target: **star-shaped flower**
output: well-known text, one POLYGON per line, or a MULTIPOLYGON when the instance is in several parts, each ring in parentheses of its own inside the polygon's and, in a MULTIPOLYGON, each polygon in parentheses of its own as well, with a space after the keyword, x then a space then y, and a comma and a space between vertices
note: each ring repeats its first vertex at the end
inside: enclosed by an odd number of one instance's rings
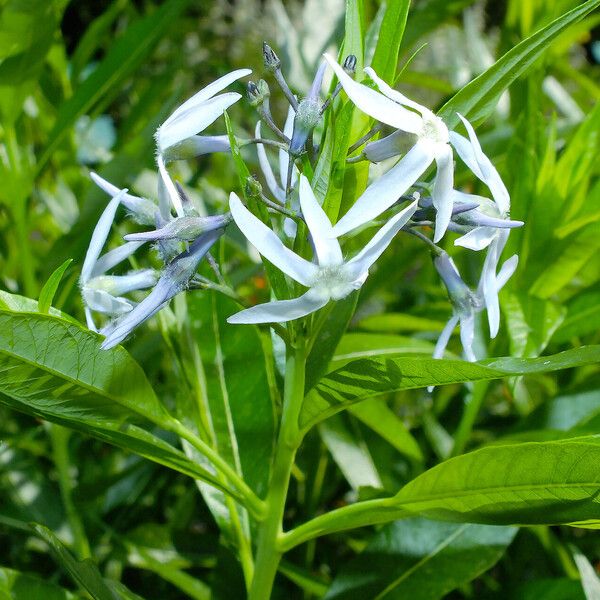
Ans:
POLYGON ((330 221, 318 202, 305 176, 301 174, 299 190, 301 210, 310 234, 315 256, 315 262, 311 262, 299 256, 286 247, 273 231, 246 209, 236 194, 232 193, 230 197, 230 210, 235 221, 242 232, 260 253, 284 273, 308 289, 301 297, 289 300, 278 300, 255 306, 237 313, 227 320, 231 323, 257 323, 284 322, 305 316, 322 308, 331 300, 340 300, 361 287, 368 275, 369 269, 390 243, 395 235, 408 221, 417 208, 416 200, 386 223, 354 258, 345 261, 338 241, 334 236, 330 221))

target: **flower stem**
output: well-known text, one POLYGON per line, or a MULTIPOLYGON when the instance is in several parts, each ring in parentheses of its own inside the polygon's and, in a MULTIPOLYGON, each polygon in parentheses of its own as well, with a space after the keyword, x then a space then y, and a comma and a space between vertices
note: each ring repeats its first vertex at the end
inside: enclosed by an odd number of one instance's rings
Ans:
POLYGON ((267 516, 260 526, 254 576, 248 600, 266 600, 270 597, 275 577, 282 554, 280 539, 282 535, 282 523, 291 473, 297 449, 301 439, 298 423, 299 414, 304 396, 306 348, 302 339, 288 357, 286 366, 282 420, 275 452, 275 456, 266 500, 267 516))

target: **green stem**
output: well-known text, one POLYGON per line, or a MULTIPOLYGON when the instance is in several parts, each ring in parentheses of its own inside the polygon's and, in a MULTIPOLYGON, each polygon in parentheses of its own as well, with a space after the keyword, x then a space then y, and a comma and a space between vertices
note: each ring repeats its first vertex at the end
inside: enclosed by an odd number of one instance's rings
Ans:
POLYGON ((387 522, 398 519, 405 518, 412 515, 397 505, 395 497, 360 502, 340 508, 319 516, 282 535, 280 539, 280 551, 286 552, 302 543, 318 537, 336 532, 374 524, 387 522))
POLYGON ((270 596, 278 566, 283 553, 280 544, 283 517, 292 468, 301 437, 298 425, 298 419, 304 396, 306 353, 305 340, 301 340, 288 357, 285 376, 283 413, 266 500, 267 516, 260 526, 254 578, 250 589, 249 600, 267 600, 270 596))
POLYGON ((58 475, 58 480, 61 496, 70 528, 72 533, 77 554, 82 558, 87 558, 91 557, 91 553, 89 543, 81 519, 72 499, 72 493, 73 482, 71 477, 70 468, 71 464, 68 449, 68 443, 70 431, 56 424, 49 424, 49 431, 52 448, 52 456, 58 475))
POLYGON ((173 417, 169 422, 171 430, 190 443, 193 447, 210 460, 215 468, 227 478, 244 500, 244 504, 256 519, 260 520, 264 518, 265 514, 265 504, 254 492, 231 466, 212 448, 205 442, 184 426, 181 422, 173 417))

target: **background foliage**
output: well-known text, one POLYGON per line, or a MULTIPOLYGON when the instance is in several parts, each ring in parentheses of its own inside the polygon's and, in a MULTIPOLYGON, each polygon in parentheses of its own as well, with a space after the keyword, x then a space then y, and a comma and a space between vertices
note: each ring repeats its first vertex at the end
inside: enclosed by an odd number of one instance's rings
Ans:
MULTIPOLYGON (((507 254, 520 253, 519 270, 501 297, 503 327, 496 341, 478 340, 480 355, 512 357, 475 365, 426 361, 451 309, 427 256, 408 238, 384 255, 359 296, 339 303, 326 325, 334 332, 358 308, 344 336, 319 345, 310 359, 302 425, 312 428, 298 458, 285 520, 290 527, 355 500, 395 496, 394 512, 417 506, 422 516, 346 532, 346 524, 317 544, 311 536, 285 556, 278 583, 280 597, 373 598, 598 598, 599 538, 593 529, 543 526, 549 511, 580 492, 582 507, 551 522, 600 521, 597 499, 581 490, 599 477, 600 374, 597 350, 576 348, 600 343, 600 161, 599 10, 550 30, 524 47, 516 45, 581 3, 575 0, 413 1, 402 38, 404 3, 317 1, 281 3, 277 0, 68 2, 64 0, 3 0, 0 21, 0 309, 0 465, 0 598, 72 598, 88 592, 95 598, 243 598, 243 574, 232 550, 250 525, 247 513, 201 482, 202 497, 190 476, 225 485, 204 467, 188 444, 179 449, 176 427, 164 407, 192 428, 200 404, 209 402, 215 446, 260 496, 266 487, 281 384, 266 331, 224 326, 236 303, 211 293, 191 292, 130 339, 127 352, 99 353, 92 336, 58 313, 83 319, 77 281, 84 252, 107 198, 89 181, 89 169, 138 193, 154 196, 153 132, 174 106, 201 86, 234 67, 262 69, 261 42, 265 38, 282 56, 293 87, 305 90, 322 49, 341 43, 390 78, 396 71, 395 53, 404 91, 450 118, 466 102, 485 149, 501 172, 512 197, 512 217, 527 224, 512 233, 507 254), (469 476, 481 482, 481 495, 497 493, 494 510, 481 509, 477 496, 459 501, 460 488, 446 501, 440 496, 469 476), (525 496, 540 525, 516 528, 512 510, 525 496), (532 471, 541 477, 557 482, 547 496, 522 484, 532 471), (458 95, 454 93, 505 54, 505 60, 458 95), (72 377, 82 346, 90 368, 72 377), (571 352, 535 363, 519 360, 571 352), (429 396, 423 386, 448 383, 429 396), (68 259, 62 279, 51 274, 68 259), (394 375, 394 365, 404 371, 400 385, 394 375), (439 468, 405 484, 440 462, 439 468), (476 523, 461 522, 467 512, 476 523)), ((345 152, 365 124, 340 110, 336 125, 348 137, 333 147, 322 185, 330 215, 344 210, 345 191, 365 185, 367 173, 362 163, 345 169, 345 152)), ((229 157, 218 155, 181 167, 179 177, 214 211, 224 210, 227 190, 239 189, 238 175, 229 157)), ((261 270, 240 253, 240 239, 232 232, 218 249, 227 276, 254 300, 267 299, 261 270)), ((253 131, 255 115, 238 103, 230 113, 237 133, 253 131)), ((456 259, 462 272, 475 278, 481 257, 462 251, 456 259)), ((257 172, 255 153, 243 151, 250 170, 257 172)), ((466 172, 456 172, 460 185, 474 186, 466 172)), ((282 118, 285 107, 275 101, 274 113, 282 118)), ((117 227, 114 238, 127 232, 128 224, 117 227)), ((374 514, 371 524, 390 520, 374 514)))

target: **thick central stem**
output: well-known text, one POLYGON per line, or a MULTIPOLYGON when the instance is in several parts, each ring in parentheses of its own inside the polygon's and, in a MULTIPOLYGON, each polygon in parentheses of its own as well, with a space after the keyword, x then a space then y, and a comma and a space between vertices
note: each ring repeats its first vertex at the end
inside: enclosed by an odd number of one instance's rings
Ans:
POLYGON ((255 575, 250 589, 249 600, 269 600, 278 566, 282 555, 279 544, 282 533, 282 523, 292 467, 300 439, 298 421, 304 395, 306 352, 303 342, 288 358, 286 365, 283 412, 266 502, 267 515, 260 528, 255 566, 255 575))

